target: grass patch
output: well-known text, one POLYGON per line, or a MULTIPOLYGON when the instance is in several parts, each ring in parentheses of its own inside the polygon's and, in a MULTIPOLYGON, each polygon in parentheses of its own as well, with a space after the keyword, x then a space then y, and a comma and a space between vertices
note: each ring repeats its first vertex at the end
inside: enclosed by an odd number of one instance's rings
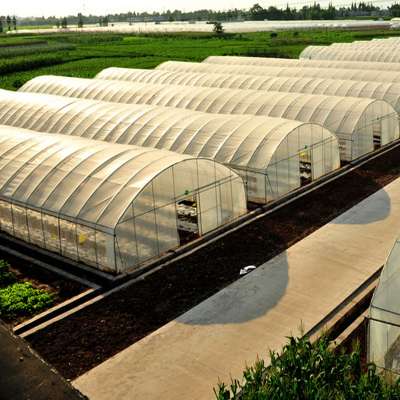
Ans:
POLYGON ((0 39, 0 49, 8 47, 21 46, 26 46, 43 45, 47 45, 47 41, 43 40, 19 40, 21 39, 14 40, 10 40, 12 39, 5 41, 0 39))
POLYGON ((279 32, 272 38, 270 32, 260 32, 216 35, 209 32, 189 33, 191 32, 165 33, 123 34, 111 33, 63 33, 36 35, 31 34, 7 35, 0 36, 0 53, 9 44, 10 51, 15 53, 13 57, 0 57, 0 88, 15 90, 28 80, 38 75, 49 74, 82 77, 93 77, 104 68, 112 66, 132 68, 153 68, 163 61, 171 60, 192 61, 199 62, 211 55, 231 55, 297 58, 303 49, 310 45, 327 45, 334 42, 348 42, 356 40, 368 40, 374 37, 386 37, 400 35, 400 32, 384 30, 349 31, 339 30, 315 30, 311 31, 291 31, 279 32), (24 56, 17 56, 19 51, 26 52, 24 56), (43 54, 37 54, 40 47, 43 54), (18 50, 19 45, 22 49, 18 50))
POLYGON ((4 57, 12 57, 33 55, 58 52, 61 51, 67 51, 75 49, 75 45, 66 43, 61 43, 47 44, 49 43, 42 44, 38 44, 34 43, 36 44, 28 45, 6 46, 0 47, 0 59, 4 57))
POLYGON ((17 74, 22 71, 38 69, 40 67, 64 63, 68 55, 58 54, 47 54, 43 55, 39 54, 40 55, 33 55, 28 57, 24 56, 20 57, 15 57, 10 59, 6 59, 0 60, 0 75, 12 73, 17 74))
POLYGON ((45 29, 51 29, 55 27, 51 25, 18 25, 17 28, 17 33, 19 29, 22 30, 28 30, 45 29))
POLYGON ((131 57, 96 57, 88 59, 80 59, 67 62, 61 62, 54 65, 46 66, 31 70, 23 71, 15 73, 0 75, 0 87, 4 89, 13 90, 17 89, 25 83, 36 76, 49 74, 50 75, 58 75, 76 77, 82 77, 91 78, 103 69, 114 66, 130 68, 153 68, 163 62, 168 60, 168 58, 154 57, 144 56, 146 57, 131 57))

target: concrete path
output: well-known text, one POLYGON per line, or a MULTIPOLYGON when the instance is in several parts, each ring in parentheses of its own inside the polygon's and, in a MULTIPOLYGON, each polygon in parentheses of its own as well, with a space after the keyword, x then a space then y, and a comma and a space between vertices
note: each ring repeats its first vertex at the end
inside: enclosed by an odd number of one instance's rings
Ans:
POLYGON ((92 400, 127 399, 149 400, 213 399, 212 389, 220 378, 228 382, 230 376, 240 377, 246 363, 251 364, 257 356, 268 357, 268 348, 279 350, 286 342, 286 336, 299 334, 299 328, 302 324, 305 331, 311 329, 346 298, 383 264, 396 238, 400 233, 400 178, 387 186, 251 273, 205 301, 180 317, 77 379, 73 384, 92 400))
POLYGON ((12 333, 11 329, 0 320, 0 400, 42 400, 46 399, 50 400, 86 400, 72 385, 63 378, 34 352, 25 341, 12 333))

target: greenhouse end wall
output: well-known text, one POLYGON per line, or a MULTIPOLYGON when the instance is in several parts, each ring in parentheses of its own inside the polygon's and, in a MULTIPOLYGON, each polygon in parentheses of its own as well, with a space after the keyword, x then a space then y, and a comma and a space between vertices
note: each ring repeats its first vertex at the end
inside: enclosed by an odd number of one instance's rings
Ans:
POLYGON ((368 347, 368 357, 369 361, 374 363, 389 376, 392 375, 398 379, 400 374, 400 304, 399 300, 400 286, 400 240, 397 240, 381 273, 378 285, 374 293, 369 312, 368 347))
MULTIPOLYGON (((251 169, 243 170, 233 167, 238 174, 242 176, 245 181, 249 198, 254 202, 261 204, 276 200, 284 196, 290 192, 301 187, 307 174, 310 174, 310 181, 317 179, 330 173, 340 167, 340 159, 337 139, 333 136, 328 131, 317 125, 311 125, 305 124, 300 126, 285 136, 273 153, 271 160, 265 170, 257 170, 251 169), (305 163, 311 167, 309 171, 301 170, 302 158, 306 158, 305 163)), ((269 150, 260 148, 260 152, 269 150)), ((305 164, 304 168, 308 168, 305 164)))
POLYGON ((246 199, 242 179, 237 175, 233 173, 227 176, 225 167, 210 160, 199 159, 186 161, 175 165, 161 175, 157 176, 140 194, 126 211, 116 227, 115 243, 117 271, 123 271, 128 270, 178 247, 180 243, 179 231, 181 223, 177 218, 179 203, 189 199, 196 204, 197 214, 197 232, 192 232, 196 235, 201 236, 236 219, 247 212, 245 207, 246 199))

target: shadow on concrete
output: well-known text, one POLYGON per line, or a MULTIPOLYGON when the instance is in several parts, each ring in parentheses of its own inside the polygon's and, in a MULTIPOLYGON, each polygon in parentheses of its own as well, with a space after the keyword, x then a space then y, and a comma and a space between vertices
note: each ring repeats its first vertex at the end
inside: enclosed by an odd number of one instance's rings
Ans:
POLYGON ((226 324, 232 324, 241 323, 261 317, 274 308, 284 294, 288 285, 289 275, 288 271, 289 267, 286 252, 283 252, 266 264, 258 268, 208 299, 177 319, 178 322, 193 325, 226 324))
MULTIPOLYGON (((228 324, 240 324, 263 316, 275 307, 285 293, 289 279, 289 268, 286 250, 249 274, 230 285, 177 319, 181 323, 193 325, 228 324)), ((375 183, 377 191, 373 195, 374 207, 361 205, 357 207, 354 206, 329 223, 335 224, 352 225, 373 223, 387 218, 391 211, 391 200, 386 191, 375 183)))
POLYGON ((14 335, 5 324, 0 321, 0 399, 15 400, 82 400, 88 398, 82 395, 68 382, 64 379, 32 350, 24 340, 14 335))
POLYGON ((365 207, 363 207, 361 202, 359 207, 354 207, 346 212, 346 220, 343 219, 343 214, 331 222, 335 224, 354 225, 363 225, 372 223, 380 221, 386 219, 390 215, 391 209, 391 200, 386 191, 385 190, 381 190, 376 192, 372 195, 376 206, 372 211, 370 207, 367 211, 365 207))

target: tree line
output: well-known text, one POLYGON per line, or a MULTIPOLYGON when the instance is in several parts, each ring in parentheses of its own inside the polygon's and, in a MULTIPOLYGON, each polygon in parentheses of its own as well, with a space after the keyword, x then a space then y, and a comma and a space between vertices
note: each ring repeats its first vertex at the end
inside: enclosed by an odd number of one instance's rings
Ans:
POLYGON ((13 30, 17 30, 17 21, 15 16, 12 17, 8 16, 0 16, 0 33, 1 33, 7 30, 9 31, 13 30))
MULTIPOLYGON (((107 26, 115 22, 126 22, 132 24, 136 22, 157 22, 192 21, 232 21, 255 20, 303 20, 338 19, 360 17, 400 17, 400 4, 396 3, 386 8, 375 7, 372 3, 358 2, 346 7, 337 7, 330 3, 326 8, 317 3, 299 8, 287 6, 282 8, 272 6, 265 8, 259 4, 255 4, 249 9, 232 9, 224 11, 209 10, 205 9, 187 12, 179 10, 148 13, 131 12, 115 14, 110 14, 105 16, 77 14, 60 18, 55 16, 22 18, 18 20, 18 25, 49 25, 67 29, 68 24, 75 25, 82 27, 86 24, 96 24, 100 26, 107 26)), ((17 29, 17 22, 15 17, 0 17, 1 30, 17 29)))

